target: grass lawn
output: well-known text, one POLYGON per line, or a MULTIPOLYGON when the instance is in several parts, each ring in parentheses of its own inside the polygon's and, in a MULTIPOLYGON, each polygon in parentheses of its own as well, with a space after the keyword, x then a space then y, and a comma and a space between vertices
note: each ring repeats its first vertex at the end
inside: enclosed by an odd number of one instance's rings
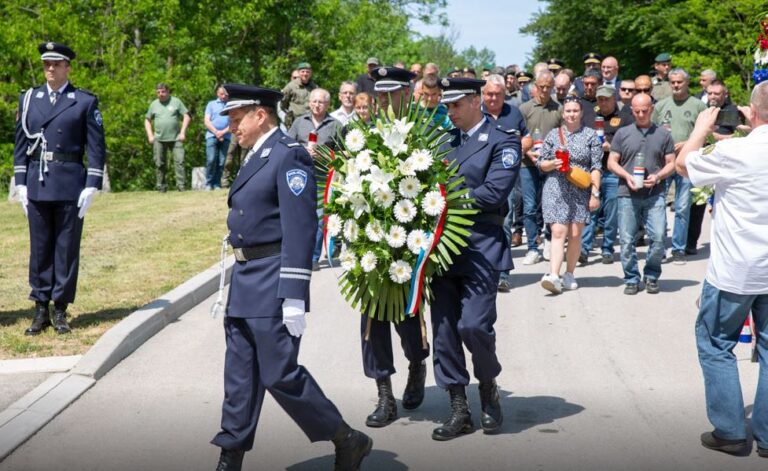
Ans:
POLYGON ((0 299, 0 359, 80 354, 88 350, 103 333, 131 312, 217 262, 220 252, 221 238, 226 232, 226 190, 209 192, 143 192, 98 194, 86 217, 82 239, 79 277, 76 301, 69 308, 72 334, 58 335, 50 328, 37 337, 24 336, 24 331, 32 321, 34 304, 29 298, 28 271, 29 241, 28 224, 19 203, 0 202, 0 299))

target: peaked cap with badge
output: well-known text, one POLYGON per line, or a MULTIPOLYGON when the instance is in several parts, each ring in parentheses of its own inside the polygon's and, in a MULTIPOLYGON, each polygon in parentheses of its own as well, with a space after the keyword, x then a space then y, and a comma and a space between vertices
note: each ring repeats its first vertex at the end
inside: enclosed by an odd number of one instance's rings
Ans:
POLYGON ((446 77, 440 80, 439 85, 443 92, 441 103, 446 104, 457 101, 466 96, 473 95, 480 95, 482 87, 485 85, 486 81, 479 79, 459 77, 453 78, 446 77))
POLYGON ((277 90, 247 85, 227 83, 223 85, 229 97, 225 107, 221 110, 220 115, 228 115, 231 110, 249 106, 264 106, 273 108, 277 108, 278 104, 283 97, 283 93, 277 90))
POLYGON ((396 67, 380 67, 375 69, 371 73, 375 81, 374 90, 377 92, 392 92, 403 88, 410 87, 412 78, 413 79, 418 75, 408 70, 396 67))

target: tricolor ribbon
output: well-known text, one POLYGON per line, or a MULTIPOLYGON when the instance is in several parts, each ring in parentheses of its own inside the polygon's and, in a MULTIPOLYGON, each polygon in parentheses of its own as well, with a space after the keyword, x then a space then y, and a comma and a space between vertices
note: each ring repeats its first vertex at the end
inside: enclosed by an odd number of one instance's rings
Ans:
POLYGON ((428 250, 421 249, 412 273, 410 292, 406 307, 406 315, 413 317, 418 312, 420 303, 422 298, 424 279, 424 270, 431 254, 437 246, 443 231, 447 210, 447 203, 445 186, 441 184, 439 188, 444 201, 445 205, 437 223, 431 243, 428 250))
MULTIPOLYGON (((327 231, 328 216, 324 210, 323 221, 323 241, 326 251, 326 255, 330 266, 332 267, 332 256, 334 248, 334 239, 327 231)), ((335 171, 331 166, 326 180, 326 184, 324 192, 323 203, 324 208, 329 204, 333 194, 332 183, 335 171)), ((334 158, 334 152, 332 150, 330 156, 332 161, 334 158)))

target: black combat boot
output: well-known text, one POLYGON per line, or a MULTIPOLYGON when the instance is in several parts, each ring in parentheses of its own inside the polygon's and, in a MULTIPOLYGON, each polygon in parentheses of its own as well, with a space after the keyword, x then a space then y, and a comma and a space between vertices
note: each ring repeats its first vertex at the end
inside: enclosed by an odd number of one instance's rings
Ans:
POLYGON ((411 362, 409 365, 409 371, 407 383, 403 394, 402 403, 404 409, 410 410, 415 409, 420 406, 423 401, 426 375, 426 364, 423 362, 411 362))
POLYGON ((218 464, 215 471, 241 471, 243 458, 245 452, 242 450, 230 450, 222 448, 218 464))
POLYGON ((491 433, 498 432, 501 428, 503 420, 503 416, 499 401, 499 396, 498 387, 494 379, 489 382, 481 382, 479 385, 479 390, 481 402, 481 425, 485 433, 491 433))
POLYGON ((342 421, 342 423, 332 440, 335 446, 335 460, 334 471, 354 471, 358 470, 363 459, 370 454, 373 444, 372 439, 363 433, 357 430, 351 429, 349 425, 342 421))
POLYGON ((397 417, 397 408, 394 396, 392 391, 391 378, 387 377, 385 378, 376 380, 378 391, 378 402, 375 410, 366 418, 366 425, 370 427, 383 427, 394 421, 397 417))
POLYGON ((64 303, 55 302, 54 305, 53 326, 55 331, 59 334, 63 334, 70 333, 71 330, 66 320, 67 314, 66 310, 68 305, 64 303))
POLYGON ((444 441, 452 439, 462 434, 472 433, 473 429, 473 425, 464 386, 453 386, 448 389, 450 400, 451 414, 447 420, 442 425, 434 430, 432 436, 433 440, 444 441))
POLYGON ((49 303, 37 301, 35 308, 35 317, 30 327, 25 330, 25 335, 30 336, 38 335, 46 328, 51 326, 49 311, 49 303))

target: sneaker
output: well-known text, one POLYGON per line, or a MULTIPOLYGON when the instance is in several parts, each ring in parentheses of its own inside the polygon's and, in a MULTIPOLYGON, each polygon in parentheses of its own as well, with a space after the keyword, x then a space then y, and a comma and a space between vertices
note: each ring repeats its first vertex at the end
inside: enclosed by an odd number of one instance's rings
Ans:
POLYGON ((575 279, 574 274, 567 272, 563 276, 562 281, 562 285, 563 289, 568 290, 574 290, 578 289, 578 284, 575 279))
POLYGON ((681 251, 677 251, 672 253, 672 258, 673 264, 678 265, 684 265, 686 264, 686 260, 685 253, 681 251))
POLYGON ((550 241, 545 239, 544 241, 543 248, 543 258, 548 261, 550 260, 551 252, 551 243, 550 241))
POLYGON ((640 290, 639 284, 631 283, 625 285, 624 292, 625 295, 636 295, 640 290))
POLYGON ((730 454, 740 454, 746 451, 748 445, 746 439, 736 440, 719 438, 712 432, 706 432, 701 435, 701 444, 706 448, 730 454))
POLYGON ((523 261, 523 265, 532 265, 541 261, 542 259, 541 255, 538 250, 529 250, 526 255, 523 261))
POLYGON ((758 456, 765 458, 768 458, 768 448, 762 448, 758 446, 757 448, 757 452, 758 456))
POLYGON ((614 259, 612 254, 602 254, 601 257, 601 263, 604 264, 610 264, 614 263, 614 259))
POLYGON ((560 294, 562 291, 562 283, 559 276, 550 274, 545 274, 542 278, 541 283, 542 287, 547 290, 554 294, 560 294))
POLYGON ((579 255, 578 262, 580 266, 585 266, 588 262, 588 255, 583 253, 579 255))
POLYGON ((658 280, 652 280, 650 279, 646 281, 646 290, 648 294, 655 294, 659 293, 659 287, 658 280))

